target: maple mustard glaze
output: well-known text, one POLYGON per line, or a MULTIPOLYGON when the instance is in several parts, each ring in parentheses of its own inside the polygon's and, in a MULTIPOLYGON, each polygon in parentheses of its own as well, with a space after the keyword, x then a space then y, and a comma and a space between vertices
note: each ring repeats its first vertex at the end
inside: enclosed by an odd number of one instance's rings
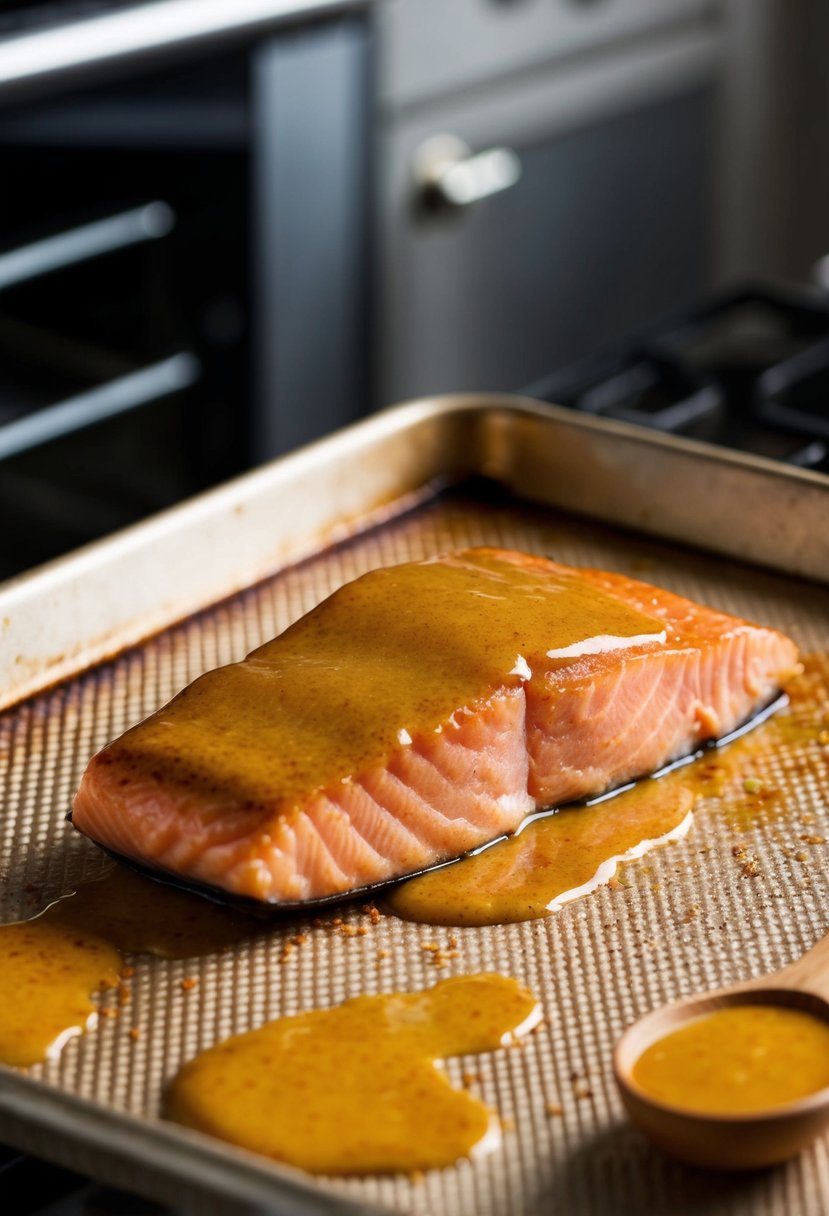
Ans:
POLYGON ((81 885, 75 893, 59 899, 36 918, 0 926, 0 975, 14 977, 14 982, 0 982, 0 1062, 23 1067, 57 1056, 65 1042, 93 1025, 102 1006, 112 1014, 119 1008, 101 994, 118 986, 124 960, 121 952, 153 954, 165 958, 189 958, 217 952, 261 932, 261 922, 140 876, 117 865, 104 877, 81 885))
POLYGON ((0 986, 0 1061, 21 1068, 58 1055, 65 1042, 94 1023, 97 1011, 90 994, 116 985, 122 957, 108 941, 90 934, 82 935, 74 928, 37 920, 2 926, 0 930, 0 971, 4 978, 0 986))
POLYGON ((169 1089, 165 1112, 170 1118, 259 1153, 314 1172, 352 1174, 437 1168, 498 1143, 498 1125, 491 1111, 468 1091, 454 1089, 434 1062, 445 1057, 495 1050, 530 1030, 541 1018, 535 997, 512 979, 494 973, 448 979, 423 992, 357 997, 337 1007, 284 1018, 210 1048, 183 1067, 169 1089))
POLYGON ((551 915, 565 904, 590 892, 613 877, 618 863, 631 860, 686 833, 692 822, 693 791, 681 782, 685 772, 640 782, 636 787, 593 805, 574 807, 530 820, 517 834, 463 860, 403 882, 384 901, 389 910, 401 918, 424 923, 463 926, 517 922, 551 915))
POLYGON ((705 1114, 745 1114, 771 1110, 829 1087, 829 1023, 801 1010, 772 1005, 740 1004, 704 1015, 650 1045, 637 1060, 631 1073, 636 1084, 651 1097, 668 1105, 705 1114))
POLYGON ((523 559, 520 564, 485 549, 374 571, 346 585, 274 640, 253 652, 245 661, 210 672, 185 689, 166 707, 110 745, 100 759, 117 753, 123 769, 189 788, 208 798, 221 792, 242 807, 286 810, 311 793, 381 763, 413 735, 436 730, 457 710, 474 705, 497 688, 516 686, 530 678, 535 659, 563 658, 664 638, 663 623, 638 611, 571 574, 523 559))

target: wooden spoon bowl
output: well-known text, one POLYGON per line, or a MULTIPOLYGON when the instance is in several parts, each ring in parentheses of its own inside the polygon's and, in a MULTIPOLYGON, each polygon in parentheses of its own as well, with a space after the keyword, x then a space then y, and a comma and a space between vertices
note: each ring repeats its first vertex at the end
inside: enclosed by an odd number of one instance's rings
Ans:
POLYGON ((632 1121, 663 1151, 688 1163, 716 1169, 743 1170, 775 1165, 796 1154, 829 1127, 829 1086, 801 1099, 748 1114, 709 1114, 663 1102, 651 1096, 633 1079, 634 1064, 649 1046, 699 1016, 737 1005, 783 1006, 800 1010, 829 1023, 829 939, 824 939, 799 960, 771 976, 711 992, 654 1010, 630 1026, 620 1039, 614 1055, 614 1071, 625 1108, 632 1121))

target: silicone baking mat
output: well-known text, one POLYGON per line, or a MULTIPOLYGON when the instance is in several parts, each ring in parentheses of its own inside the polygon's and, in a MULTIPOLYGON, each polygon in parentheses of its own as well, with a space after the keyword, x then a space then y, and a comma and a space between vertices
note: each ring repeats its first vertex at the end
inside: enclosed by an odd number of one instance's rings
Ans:
MULTIPOLYGON (((450 975, 492 970, 514 976, 535 992, 544 1006, 545 1023, 519 1046, 446 1064, 454 1083, 473 1073, 474 1089, 502 1118, 503 1144, 490 1155, 421 1176, 322 1181, 318 1211, 339 1195, 355 1203, 435 1216, 652 1213, 762 1214, 829 1211, 829 1158, 823 1141, 784 1168, 733 1178, 685 1168, 659 1155, 625 1121, 610 1069, 613 1043, 630 1020, 663 1001, 779 967, 814 943, 828 926, 829 755, 816 738, 805 763, 783 740, 756 773, 781 795, 749 819, 713 798, 700 806, 690 835, 622 869, 621 879, 546 919, 492 928, 442 929, 369 916, 358 903, 268 926, 250 941, 223 955, 173 962, 135 955, 130 1018, 102 1020, 96 1030, 68 1044, 57 1061, 27 1071, 37 1098, 32 1117, 0 1119, 0 1135, 80 1169, 185 1208, 231 1212, 245 1205, 226 1195, 207 1205, 185 1148, 198 1143, 204 1162, 231 1150, 164 1124, 159 1115, 162 1088, 184 1061, 206 1046, 277 1016, 331 1005, 356 994, 420 989, 450 975), (181 1144, 181 1168, 147 1169, 146 1152, 131 1169, 129 1146, 109 1154, 105 1139, 84 1145, 84 1119, 102 1113, 133 1116, 138 1146, 142 1128, 181 1144), (43 1120, 50 1098, 73 1097, 74 1137, 68 1119, 43 1120)), ((104 872, 109 861, 63 820, 77 781, 91 754, 206 669, 235 660, 278 632, 345 581, 370 568, 473 544, 499 545, 549 555, 563 562, 618 570, 790 633, 807 653, 829 649, 829 590, 508 498, 461 487, 278 574, 0 717, 0 909, 4 921, 30 915, 79 881, 104 872)), ((240 1179, 250 1169, 274 1212, 301 1211, 277 1168, 237 1153, 240 1179)))

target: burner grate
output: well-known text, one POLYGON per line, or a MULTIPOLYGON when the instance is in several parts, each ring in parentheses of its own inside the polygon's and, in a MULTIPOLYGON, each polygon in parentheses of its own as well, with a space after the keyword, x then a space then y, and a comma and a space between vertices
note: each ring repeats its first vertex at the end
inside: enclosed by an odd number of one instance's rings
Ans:
POLYGON ((756 454, 829 475, 829 295, 756 285, 722 293, 689 312, 672 316, 634 334, 601 354, 560 370, 526 390, 528 395, 561 405, 756 454))

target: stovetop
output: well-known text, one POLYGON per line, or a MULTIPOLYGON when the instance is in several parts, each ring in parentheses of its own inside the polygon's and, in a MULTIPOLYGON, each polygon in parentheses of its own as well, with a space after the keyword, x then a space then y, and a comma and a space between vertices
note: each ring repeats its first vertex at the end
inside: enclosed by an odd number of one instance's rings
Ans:
POLYGON ((572 408, 756 454, 829 475, 829 293, 764 286, 746 286, 720 294, 687 311, 679 313, 635 333, 604 352, 556 372, 526 389, 529 395, 572 408))

